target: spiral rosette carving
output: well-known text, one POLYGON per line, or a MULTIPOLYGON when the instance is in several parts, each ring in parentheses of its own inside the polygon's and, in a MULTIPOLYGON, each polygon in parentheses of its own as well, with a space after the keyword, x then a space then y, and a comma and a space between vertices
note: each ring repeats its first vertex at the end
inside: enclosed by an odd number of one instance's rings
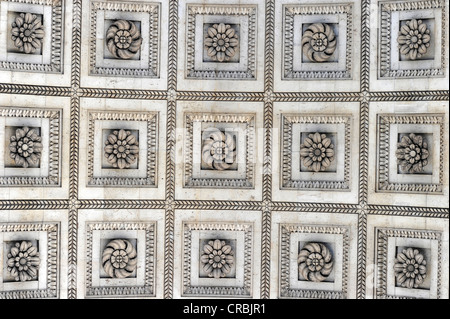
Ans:
POLYGON ((316 23, 309 26, 305 31, 302 38, 302 43, 303 53, 307 56, 310 61, 315 62, 325 62, 332 56, 336 49, 337 43, 337 39, 334 32, 332 27, 330 25, 322 23, 316 23))
POLYGON ((207 53, 210 58, 215 61, 221 62, 228 61, 235 56, 237 48, 239 44, 238 36, 235 29, 229 25, 223 23, 215 24, 207 30, 208 35, 205 39, 204 43, 208 50, 207 53))
POLYGON ((130 59, 140 50, 143 39, 138 28, 132 21, 124 20, 115 21, 108 29, 106 34, 107 48, 113 56, 120 59, 130 59))
POLYGON ((220 278, 226 277, 230 273, 235 260, 234 256, 234 252, 232 248, 225 240, 216 239, 208 242, 203 248, 203 253, 201 256, 201 261, 203 269, 208 275, 209 277, 220 278))
POLYGON ((215 131, 209 132, 208 136, 204 142, 202 150, 202 157, 205 164, 210 168, 221 171, 229 169, 235 161, 236 157, 236 144, 233 135, 219 130, 213 130, 215 131))
POLYGON ((415 60, 423 56, 427 51, 430 45, 431 38, 430 31, 425 23, 421 20, 412 19, 402 26, 398 38, 398 42, 400 46, 400 53, 407 56, 411 60, 415 60))
POLYGON ((30 13, 20 13, 20 15, 16 18, 12 24, 11 37, 14 42, 15 47, 21 51, 27 54, 34 53, 41 48, 44 36, 45 35, 43 26, 41 20, 37 15, 30 13))
POLYGON ((116 239, 109 242, 103 252, 102 258, 102 262, 103 268, 109 277, 121 279, 122 278, 126 278, 132 275, 132 273, 136 270, 137 266, 137 252, 132 243, 127 240, 123 239, 116 239))
POLYGON ((424 167, 428 165, 428 158, 429 156, 428 145, 421 135, 416 135, 412 133, 407 136, 403 136, 400 143, 398 143, 397 147, 396 156, 399 164, 402 169, 407 172, 412 174, 417 173, 423 173, 424 167))
POLYGON ((321 134, 317 132, 313 134, 309 134, 300 147, 300 156, 302 160, 304 165, 311 171, 317 172, 324 171, 331 165, 334 160, 335 153, 334 150, 334 146, 332 143, 331 139, 326 136, 326 134, 321 134))
POLYGON ((121 169, 128 168, 137 161, 137 155, 139 152, 139 144, 135 136, 131 134, 131 132, 122 129, 118 131, 113 131, 113 133, 109 135, 105 143, 105 147, 104 149, 107 160, 113 167, 121 169))
POLYGON ((320 243, 307 243, 300 252, 298 257, 299 273, 302 277, 309 281, 316 282, 321 282, 327 279, 331 273, 333 269, 333 260, 332 255, 329 249, 324 245, 320 243))
POLYGON ((16 281, 21 281, 23 282, 32 280, 37 278, 38 271, 38 267, 40 262, 39 254, 37 248, 31 242, 24 241, 20 242, 16 242, 10 250, 7 255, 7 269, 11 276, 15 278, 16 281))
POLYGON ((418 249, 408 248, 397 255, 394 267, 395 275, 398 284, 405 288, 418 288, 424 281, 426 277, 427 269, 427 263, 422 253, 418 249))
POLYGON ((24 168, 28 168, 31 165, 37 165, 40 159, 42 150, 43 150, 42 139, 38 134, 35 129, 31 129, 27 127, 23 127, 16 130, 15 135, 12 135, 10 139, 9 149, 11 158, 14 159, 16 165, 21 166, 24 168))

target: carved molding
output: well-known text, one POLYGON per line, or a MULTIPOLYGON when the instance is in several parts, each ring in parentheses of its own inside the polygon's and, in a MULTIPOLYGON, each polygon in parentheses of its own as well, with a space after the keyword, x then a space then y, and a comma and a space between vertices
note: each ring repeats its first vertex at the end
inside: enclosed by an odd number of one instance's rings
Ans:
MULTIPOLYGON (((204 223, 184 223, 183 228, 183 295, 188 296, 198 296, 211 297, 215 296, 230 297, 252 297, 252 292, 253 238, 253 224, 237 223, 224 223, 220 222, 214 223, 204 223), (241 233, 243 237, 243 241, 235 238, 236 242, 236 246, 235 250, 243 250, 244 261, 240 261, 242 277, 240 280, 243 284, 238 286, 223 283, 223 279, 211 279, 214 283, 205 285, 201 284, 195 285, 191 281, 199 276, 197 273, 192 273, 194 266, 200 266, 200 259, 192 261, 193 233, 200 232, 204 234, 209 231, 213 237, 216 233, 224 234, 229 233, 234 234, 241 233)), ((235 256, 239 254, 235 251, 235 256)))
MULTIPOLYGON (((319 190, 317 189, 350 190, 351 141, 352 117, 344 115, 340 116, 324 115, 309 115, 283 114, 282 117, 281 155, 281 184, 283 189, 319 190), (343 180, 339 181, 325 180, 304 180, 294 179, 292 174, 293 158, 293 126, 297 124, 310 124, 314 125, 327 124, 342 124, 345 126, 344 135, 341 139, 344 143, 344 154, 343 171, 343 180)), ((335 144, 335 157, 338 155, 335 144)), ((300 171, 300 164, 298 168, 300 171)))
MULTIPOLYGON (((317 4, 313 6, 309 5, 285 5, 283 8, 283 16, 284 20, 283 31, 283 59, 282 72, 284 80, 344 79, 352 79, 353 62, 353 6, 350 4, 340 4, 332 5, 328 4, 322 5, 317 4), (303 63, 296 67, 297 63, 295 60, 302 60, 302 54, 300 46, 296 45, 295 34, 303 27, 297 24, 296 17, 322 16, 324 22, 331 16, 338 16, 341 15, 345 16, 346 26, 342 27, 336 26, 340 31, 345 30, 345 36, 338 37, 336 50, 345 54, 339 56, 339 60, 344 60, 344 63, 340 62, 339 65, 343 65, 343 69, 335 65, 330 66, 322 70, 313 67, 309 69, 310 63, 307 64, 303 63), (345 44, 345 51, 339 48, 345 44), (299 52, 294 51, 299 49, 299 52)), ((330 32, 334 33, 333 28, 329 26, 330 32)), ((316 58, 312 62, 319 62, 316 58)), ((314 63, 315 65, 324 63, 314 63)))
MULTIPOLYGON (((251 5, 197 5, 189 4, 187 8, 187 24, 186 47, 187 60, 186 63, 186 77, 189 79, 206 79, 211 80, 215 79, 228 80, 255 80, 257 76, 256 71, 256 62, 257 56, 256 51, 257 39, 257 6, 251 5), (237 18, 247 18, 248 30, 240 30, 247 34, 248 42, 245 44, 248 46, 246 55, 241 55, 240 59, 247 59, 247 67, 242 69, 239 62, 232 63, 232 69, 224 68, 219 65, 213 69, 205 67, 205 63, 201 63, 199 68, 196 61, 199 59, 204 60, 199 56, 203 51, 196 50, 196 41, 204 41, 204 35, 196 34, 197 30, 197 20, 201 17, 203 22, 203 16, 210 18, 217 17, 217 20, 224 21, 228 24, 227 20, 233 21, 237 18)), ((244 41, 242 37, 239 40, 241 47, 244 41)))

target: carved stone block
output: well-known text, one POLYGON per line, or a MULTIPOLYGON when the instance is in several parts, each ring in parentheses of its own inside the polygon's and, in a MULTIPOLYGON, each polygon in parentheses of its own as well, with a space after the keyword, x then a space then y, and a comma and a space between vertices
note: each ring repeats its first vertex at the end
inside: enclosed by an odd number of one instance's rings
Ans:
POLYGON ((282 114, 282 134, 281 138, 282 160, 281 170, 282 174, 282 189, 296 189, 315 190, 319 189, 338 190, 350 190, 351 143, 352 117, 347 115, 339 116, 306 115, 294 114, 282 114))
POLYGON ((308 225, 280 224, 280 298, 315 298, 326 299, 347 298, 349 258, 349 228, 342 226, 308 225))
POLYGON ((253 225, 246 223, 218 223, 192 222, 194 223, 183 223, 183 296, 204 296, 252 297, 252 289, 253 225))
POLYGON ((8 187, 15 186, 29 186, 52 187, 59 186, 61 182, 61 154, 62 110, 58 109, 14 108, 0 108, 0 130, 2 138, 0 141, 0 166, 1 170, 0 179, 0 186, 8 187))
POLYGON ((306 5, 290 4, 283 7, 284 28, 283 39, 283 80, 342 79, 352 79, 353 73, 353 4, 338 4, 306 5))
POLYGON ((255 114, 186 114, 185 158, 185 187, 204 188, 254 188, 254 173, 255 125, 255 114))
POLYGON ((3 17, 0 22, 0 28, 4 33, 0 40, 0 69, 5 70, 50 73, 63 73, 64 16, 63 18, 64 0, 2 0, 0 3, 0 15, 3 17))
POLYGON ((102 297, 150 297, 155 295, 155 258, 156 251, 155 230, 155 222, 125 222, 121 223, 107 222, 86 222, 86 271, 85 292, 87 298, 102 297))
POLYGON ((88 186, 143 187, 157 187, 157 166, 158 128, 158 113, 154 112, 138 113, 139 112, 119 113, 96 111, 89 112, 88 161, 88 186))
POLYGON ((405 298, 436 299, 440 298, 442 279, 442 232, 438 231, 427 231, 408 229, 376 228, 376 264, 378 272, 376 279, 376 298, 385 299, 401 299, 405 298))
POLYGON ((256 79, 256 66, 257 50, 256 41, 258 37, 257 30, 257 6, 237 4, 232 6, 222 5, 207 5, 189 4, 187 8, 188 22, 187 26, 186 47, 187 52, 186 77, 190 79, 205 79, 252 80, 256 79))
POLYGON ((420 78, 441 77, 445 76, 445 67, 446 45, 445 34, 448 27, 444 9, 444 1, 435 1, 428 0, 409 2, 404 1, 386 2, 380 3, 379 51, 379 78, 420 78))
POLYGON ((377 167, 377 192, 397 192, 442 194, 444 173, 443 169, 444 155, 444 114, 378 114, 378 145, 379 149, 377 167))
POLYGON ((156 3, 122 2, 112 2, 92 1, 90 11, 90 43, 89 47, 90 61, 90 75, 134 77, 145 77, 158 78, 160 71, 160 5, 156 3))
POLYGON ((59 223, 0 223, 0 261, 3 266, 0 275, 0 298, 5 299, 38 299, 59 298, 59 239, 59 223))

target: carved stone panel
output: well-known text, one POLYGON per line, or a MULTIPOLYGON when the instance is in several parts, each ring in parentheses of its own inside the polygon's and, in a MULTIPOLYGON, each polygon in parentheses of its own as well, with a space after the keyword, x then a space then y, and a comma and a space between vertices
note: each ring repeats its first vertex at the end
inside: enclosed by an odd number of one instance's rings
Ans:
POLYGON ((183 296, 209 296, 252 297, 252 256, 253 228, 251 224, 215 223, 184 223, 183 242, 184 247, 183 254, 183 296))
POLYGON ((120 114, 98 111, 89 112, 89 132, 88 141, 89 145, 88 162, 88 186, 124 186, 157 187, 157 165, 158 119, 158 113, 124 113, 120 114))
POLYGON ((55 187, 60 185, 61 181, 61 150, 62 110, 58 109, 5 108, 0 108, 0 130, 2 138, 0 142, 0 166, 2 173, 0 176, 0 186, 6 187, 23 186, 55 187))
POLYGON ((59 225, 56 223, 0 223, 0 239, 2 271, 0 274, 0 298, 5 299, 40 299, 59 298, 59 231, 59 225))
POLYGON ((377 241, 376 260, 378 274, 376 281, 376 298, 403 299, 401 298, 439 299, 442 282, 442 233, 437 231, 424 231, 409 229, 398 229, 380 228, 376 230, 377 241))
POLYGON ((110 2, 92 1, 90 12, 90 74, 102 76, 143 77, 159 77, 160 67, 160 6, 156 3, 118 2, 110 2))
POLYGON ((332 79, 351 79, 353 75, 353 47, 353 8, 352 4, 298 5, 291 4, 283 6, 284 27, 283 42, 283 80, 332 79))
POLYGON ((155 296, 155 252, 156 248, 155 237, 155 224, 146 222, 126 222, 122 223, 90 222, 86 226, 86 242, 87 246, 86 253, 86 297, 144 297, 155 296))
POLYGON ((380 2, 380 17, 379 78, 408 78, 441 77, 445 75, 445 55, 446 50, 445 34, 448 27, 444 10, 444 1, 419 1, 412 3, 401 1, 397 2, 380 2))
POLYGON ((280 239, 281 243, 280 252, 280 296, 284 298, 315 298, 326 299, 347 298, 348 273, 349 261, 348 257, 349 243, 349 231, 346 227, 314 225, 304 225, 282 224, 280 227, 280 239))
POLYGON ((3 18, 0 23, 0 28, 4 33, 0 40, 0 69, 5 70, 50 73, 63 73, 64 17, 63 13, 64 7, 64 0, 59 0, 55 1, 51 0, 2 0, 0 3, 0 13, 3 18))

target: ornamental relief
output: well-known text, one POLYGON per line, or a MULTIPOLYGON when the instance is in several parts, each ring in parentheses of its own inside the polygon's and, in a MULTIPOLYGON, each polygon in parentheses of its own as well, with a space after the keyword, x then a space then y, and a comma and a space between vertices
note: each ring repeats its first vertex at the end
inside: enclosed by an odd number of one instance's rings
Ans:
POLYGON ((12 135, 10 139, 9 150, 10 151, 9 156, 14 160, 16 165, 25 168, 38 165, 41 157, 41 153, 43 148, 42 142, 42 138, 39 134, 37 129, 31 129, 28 127, 23 127, 21 128, 17 128, 14 135, 12 135))
POLYGON ((8 252, 7 257, 7 270, 12 277, 17 281, 26 282, 24 281, 36 280, 38 276, 38 267, 40 263, 40 259, 39 255, 38 248, 28 241, 23 241, 19 242, 15 242, 14 244, 8 252))
POLYGON ((133 21, 123 20, 117 20, 108 28, 106 36, 107 47, 109 51, 115 58, 122 59, 126 60, 131 58, 136 55, 139 51, 141 47, 143 39, 142 38, 139 29, 133 21))
POLYGON ((43 39, 45 35, 44 29, 40 16, 30 13, 21 13, 18 17, 17 16, 12 24, 11 34, 11 38, 14 42, 15 47, 21 52, 28 54, 33 53, 40 50, 42 46, 43 39))

